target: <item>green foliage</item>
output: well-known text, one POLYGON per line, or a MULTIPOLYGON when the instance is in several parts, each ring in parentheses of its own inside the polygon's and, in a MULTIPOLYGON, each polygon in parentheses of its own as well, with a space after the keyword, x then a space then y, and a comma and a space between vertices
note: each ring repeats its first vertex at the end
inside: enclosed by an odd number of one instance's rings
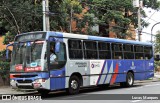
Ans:
MULTIPOLYGON (((5 58, 6 50, 2 50, 4 51, 0 51, 0 75, 2 78, 5 84, 6 81, 8 82, 10 82, 6 80, 8 80, 9 76, 9 72, 10 64, 5 58)), ((7 85, 8 84, 10 83, 7 83, 7 85)))
MULTIPOLYGON (((154 50, 155 54, 160 54, 160 31, 158 31, 156 35, 155 46, 154 50)), ((160 71, 160 61, 155 61, 155 69, 156 71, 160 71)))
POLYGON ((143 0, 144 6, 147 7, 154 8, 152 9, 158 10, 160 5, 160 1, 158 0, 143 0))
POLYGON ((160 31, 158 31, 156 35, 155 46, 154 50, 156 54, 157 53, 160 53, 160 31))
POLYGON ((5 73, 8 69, 9 71, 9 62, 1 62, 0 60, 0 73, 4 74, 4 71, 5 73))
MULTIPOLYGON (((73 20, 77 22, 77 30, 72 33, 80 33, 91 34, 94 32, 90 29, 94 25, 108 25, 110 21, 115 20, 116 24, 111 30, 112 30, 117 33, 118 33, 119 37, 123 38, 126 34, 126 30, 127 30, 129 24, 132 23, 136 28, 137 26, 137 8, 132 7, 132 0, 120 0, 50 0, 49 2, 49 6, 50 12, 55 13, 54 15, 50 13, 49 12, 50 18, 50 25, 51 31, 59 31, 70 32, 70 28, 71 20, 73 20), (81 14, 83 10, 85 7, 89 7, 89 11, 84 13, 82 17, 80 17, 75 14, 81 14), (85 28, 87 31, 85 32, 81 31, 85 28), (131 16, 130 14, 129 16, 128 11, 132 12, 131 16), (117 28, 120 27, 119 29, 117 28)), ((36 31, 41 31, 42 29, 42 20, 42 0, 0 0, 0 28, 6 29, 4 30, 7 31, 5 39, 4 43, 6 44, 13 40, 13 37, 17 34, 25 32, 36 31)), ((158 10, 160 3, 160 2, 156 2, 159 0, 143 0, 144 2, 144 6, 146 7, 150 7, 154 9, 158 10)), ((142 20, 142 27, 146 26, 149 24, 142 20)), ((146 18, 145 12, 142 10, 141 12, 144 18, 145 16, 146 18)), ((110 30, 107 27, 106 30, 110 30)))
MULTIPOLYGON (((70 29, 71 20, 77 22, 77 26, 76 24, 77 30, 75 31, 71 31, 73 33, 82 33, 82 29, 85 28, 87 21, 88 23, 88 27, 94 26, 93 25, 93 20, 91 16, 89 15, 92 15, 88 12, 84 13, 82 17, 76 16, 80 14, 81 14, 83 9, 84 9, 84 7, 81 2, 78 1, 80 0, 53 0, 55 1, 51 1, 49 5, 50 5, 50 11, 58 14, 53 15, 50 18, 51 24, 50 22, 51 26, 51 30, 55 31, 59 31, 70 32, 70 29)), ((88 34, 88 33, 89 32, 85 33, 88 34)))
POLYGON ((36 4, 32 1, 34 0, 1 0, 0 3, 0 25, 2 28, 3 26, 6 31, 10 31, 7 33, 6 32, 7 36, 4 38, 8 40, 5 40, 4 43, 8 43, 8 42, 13 40, 13 37, 17 34, 24 32, 33 31, 38 31, 42 30, 42 11, 41 2, 40 4, 36 4))
POLYGON ((14 36, 16 35, 14 35, 9 31, 5 34, 3 44, 9 44, 9 42, 14 40, 14 36))
POLYGON ((7 70, 9 70, 9 61, 5 59, 6 57, 6 50, 2 50, 4 51, 0 51, 0 71, 1 73, 7 70))
POLYGON ((154 63, 155 71, 156 71, 160 72, 160 61, 155 61, 154 63))
MULTIPOLYGON (((113 20, 115 21, 116 25, 111 29, 110 30, 115 32, 119 35, 116 35, 121 38, 125 38, 126 34, 127 36, 126 30, 128 29, 129 25, 129 24, 133 24, 135 27, 135 29, 138 25, 137 10, 137 8, 134 8, 132 4, 132 0, 99 0, 92 0, 93 2, 89 5, 91 5, 92 11, 98 19, 99 21, 99 25, 103 24, 109 25, 109 22, 113 20), (132 14, 129 14, 130 13, 132 14)), ((157 0, 143 0, 146 7, 150 7, 154 9, 156 9, 160 6, 159 3, 156 3, 157 0)), ((149 24, 142 19, 142 27, 145 27, 149 24)), ((145 11, 141 10, 141 13, 144 18, 146 17, 145 11)), ((107 27, 106 29, 108 29, 107 27)))

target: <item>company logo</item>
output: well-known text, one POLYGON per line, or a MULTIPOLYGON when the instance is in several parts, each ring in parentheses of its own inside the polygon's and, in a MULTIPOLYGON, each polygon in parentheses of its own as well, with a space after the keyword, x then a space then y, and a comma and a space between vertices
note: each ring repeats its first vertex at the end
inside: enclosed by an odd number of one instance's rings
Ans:
POLYGON ((21 96, 7 95, 2 95, 2 100, 6 100, 4 101, 9 100, 42 100, 41 97, 42 96, 21 96))
POLYGON ((25 78, 23 78, 23 81, 25 81, 25 78))
POLYGON ((11 98, 12 100, 11 95, 2 95, 2 100, 11 100, 11 98))
POLYGON ((132 66, 129 68, 134 69, 137 67, 134 65, 134 62, 132 62, 132 66))
POLYGON ((91 64, 91 68, 93 68, 100 67, 100 64, 91 64))
POLYGON ((94 64, 91 64, 91 68, 94 68, 94 64))

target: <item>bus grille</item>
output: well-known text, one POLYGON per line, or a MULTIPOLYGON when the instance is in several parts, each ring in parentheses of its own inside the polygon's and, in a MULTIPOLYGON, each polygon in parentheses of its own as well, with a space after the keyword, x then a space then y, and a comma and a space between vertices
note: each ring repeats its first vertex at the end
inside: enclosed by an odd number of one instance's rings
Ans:
POLYGON ((18 83, 32 83, 32 80, 17 80, 18 83))

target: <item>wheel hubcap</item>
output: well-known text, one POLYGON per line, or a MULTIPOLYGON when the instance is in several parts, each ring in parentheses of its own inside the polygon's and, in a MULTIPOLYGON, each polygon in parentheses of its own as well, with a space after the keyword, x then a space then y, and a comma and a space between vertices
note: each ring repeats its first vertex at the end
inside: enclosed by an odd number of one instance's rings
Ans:
POLYGON ((129 85, 132 85, 133 81, 133 80, 132 76, 129 76, 128 81, 129 85))
POLYGON ((71 85, 71 86, 73 89, 77 89, 78 85, 77 81, 76 80, 72 80, 71 85))

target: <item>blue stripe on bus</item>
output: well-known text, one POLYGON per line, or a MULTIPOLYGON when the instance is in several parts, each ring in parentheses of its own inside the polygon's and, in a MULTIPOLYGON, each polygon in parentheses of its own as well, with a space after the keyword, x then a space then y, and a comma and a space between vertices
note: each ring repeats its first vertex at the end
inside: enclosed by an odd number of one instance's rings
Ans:
MULTIPOLYGON (((52 36, 63 37, 63 33, 61 32, 53 32, 49 31, 48 33, 47 31, 46 40, 48 40, 50 36, 52 36)), ((62 38, 62 40, 63 40, 63 39, 62 38)))
POLYGON ((116 43, 120 42, 118 43, 132 44, 136 44, 139 45, 137 44, 146 45, 152 46, 152 44, 151 43, 143 42, 136 41, 130 40, 117 39, 113 38, 97 37, 98 36, 88 36, 88 39, 93 40, 103 41, 110 42, 118 42, 116 43))
POLYGON ((105 69, 107 69, 107 73, 103 82, 104 85, 107 78, 110 68, 111 64, 109 66, 109 61, 108 63, 108 67, 105 69))
MULTIPOLYGON (((101 70, 101 73, 99 74, 103 74, 104 68, 106 64, 106 61, 104 61, 103 66, 101 70)), ((97 83, 98 85, 100 81, 102 75, 99 75, 99 77, 97 83)))

